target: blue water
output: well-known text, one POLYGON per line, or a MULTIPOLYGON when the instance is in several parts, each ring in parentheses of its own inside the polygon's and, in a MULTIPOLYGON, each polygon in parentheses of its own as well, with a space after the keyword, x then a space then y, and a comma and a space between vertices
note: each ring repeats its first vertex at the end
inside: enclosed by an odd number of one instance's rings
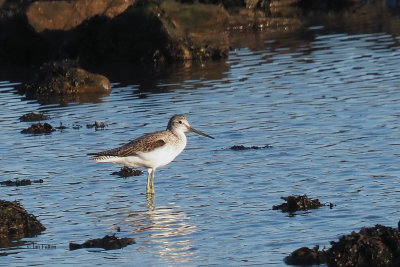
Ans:
POLYGON ((188 68, 177 68, 162 77, 154 78, 146 84, 112 80, 112 95, 84 103, 42 105, 33 100, 24 100, 13 91, 17 81, 0 81, 0 179, 43 179, 44 183, 21 187, 0 187, 1 200, 19 200, 26 209, 37 216, 47 229, 37 237, 23 239, 24 245, 0 249, 0 253, 11 253, 0 258, 1 266, 50 265, 72 264, 82 266, 104 265, 173 266, 236 266, 241 265, 284 266, 283 259, 293 250, 303 246, 324 245, 362 227, 379 224, 395 227, 399 219, 400 173, 400 63, 399 36, 387 33, 325 33, 322 26, 306 30, 315 38, 292 45, 288 40, 289 34, 275 35, 275 39, 257 40, 263 43, 261 48, 251 49, 243 45, 232 50, 227 60, 188 68), (118 146, 144 133, 165 128, 168 120, 175 113, 185 113, 192 126, 214 136, 214 140, 188 133, 188 147, 174 162, 156 171, 154 200, 145 198, 146 176, 120 178, 110 174, 120 168, 111 164, 97 164, 89 160, 87 153, 118 146), (297 213, 293 216, 271 209, 282 202, 280 196, 304 194, 335 206, 297 213), (84 249, 69 251, 69 242, 82 243, 86 240, 114 233, 119 237, 133 237, 137 243, 118 250, 84 249), (51 117, 48 122, 57 127, 62 122, 67 128, 48 135, 24 135, 19 132, 31 124, 17 119, 29 111, 43 111, 51 117), (234 145, 263 146, 268 145, 273 147, 255 150, 235 151, 229 148, 234 145), (103 130, 88 129, 86 125, 95 121, 107 122, 108 126, 103 130), (51 249, 33 249, 35 245, 50 245, 51 249))

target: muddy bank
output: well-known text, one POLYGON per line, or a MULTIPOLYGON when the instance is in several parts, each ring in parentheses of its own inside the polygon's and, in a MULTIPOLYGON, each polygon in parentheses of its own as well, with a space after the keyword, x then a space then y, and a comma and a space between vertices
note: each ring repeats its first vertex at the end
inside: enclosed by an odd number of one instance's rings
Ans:
POLYGON ((329 267, 344 266, 380 266, 391 267, 400 266, 400 236, 399 229, 378 225, 372 227, 364 227, 358 232, 353 232, 348 235, 343 236, 337 241, 331 241, 331 247, 327 250, 319 250, 318 246, 311 249, 305 247, 294 251, 285 260, 286 263, 292 265, 306 265, 325 264, 329 267))
POLYGON ((8 246, 12 240, 20 239, 26 237, 32 237, 39 234, 46 229, 36 218, 34 215, 30 214, 22 207, 20 203, 15 201, 13 202, 2 200, 0 200, 0 247, 8 246))
POLYGON ((136 243, 134 239, 132 238, 120 238, 113 235, 111 236, 107 235, 102 238, 96 239, 91 239, 86 241, 82 244, 72 243, 69 244, 69 248, 70 250, 74 250, 84 248, 102 248, 107 250, 120 249, 129 245, 134 244, 136 243))

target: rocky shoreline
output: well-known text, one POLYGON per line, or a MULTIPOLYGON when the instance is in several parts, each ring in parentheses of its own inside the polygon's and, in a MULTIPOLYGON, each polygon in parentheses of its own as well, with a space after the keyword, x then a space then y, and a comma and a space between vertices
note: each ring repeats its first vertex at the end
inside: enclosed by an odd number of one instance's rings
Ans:
MULTIPOLYGON (((199 61, 227 57, 230 47, 229 32, 250 30, 281 29, 286 31, 300 27, 302 23, 300 16, 304 9, 321 8, 315 1, 279 0, 258 0, 214 1, 210 0, 196 1, 179 1, 169 0, 163 1, 147 0, 100 0, 96 1, 82 0, 45 1, 41 0, 21 0, 17 1, 3 0, 0 5, 0 61, 6 63, 35 63, 40 65, 49 61, 68 59, 77 59, 84 64, 92 64, 118 62, 127 62, 132 64, 147 63, 158 65, 172 62, 199 61)), ((336 1, 329 1, 330 5, 322 5, 322 9, 327 8, 339 9, 343 7, 352 6, 356 0, 343 0, 338 4, 332 4, 336 1)))

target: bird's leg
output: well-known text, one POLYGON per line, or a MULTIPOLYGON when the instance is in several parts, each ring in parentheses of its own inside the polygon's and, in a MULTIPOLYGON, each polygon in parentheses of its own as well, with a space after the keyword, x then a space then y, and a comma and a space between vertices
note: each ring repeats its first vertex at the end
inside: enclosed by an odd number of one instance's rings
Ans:
POLYGON ((154 194, 155 194, 154 183, 154 179, 155 169, 152 170, 151 183, 151 193, 154 194))
POLYGON ((151 177, 152 169, 150 168, 148 169, 147 184, 147 194, 151 194, 151 177))

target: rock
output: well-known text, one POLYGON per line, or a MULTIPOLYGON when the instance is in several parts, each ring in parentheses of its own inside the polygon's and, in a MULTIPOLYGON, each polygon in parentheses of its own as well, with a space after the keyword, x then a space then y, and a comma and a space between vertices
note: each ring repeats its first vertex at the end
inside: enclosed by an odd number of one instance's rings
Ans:
POLYGON ((0 184, 0 185, 11 186, 22 186, 31 185, 33 183, 43 183, 43 179, 32 180, 32 181, 29 179, 21 179, 23 180, 15 179, 17 180, 12 181, 14 180, 1 181, 0 184))
POLYGON ((397 229, 380 225, 374 225, 376 227, 362 228, 359 233, 352 232, 351 234, 341 237, 338 242, 331 241, 331 247, 327 252, 327 262, 328 266, 396 266, 400 266, 400 239, 399 230, 397 229))
POLYGON ((140 170, 134 169, 125 166, 121 168, 120 171, 116 172, 113 172, 112 175, 119 175, 121 177, 138 176, 142 175, 144 172, 140 170))
POLYGON ((102 15, 111 18, 124 12, 129 6, 134 4, 136 0, 77 0, 73 1, 38 1, 34 2, 27 8, 26 15, 28 22, 34 28, 36 32, 41 32, 45 30, 60 30, 67 31, 79 25, 84 21, 89 19, 97 15, 102 15))
POLYGON ((13 240, 20 239, 26 237, 32 237, 39 234, 46 229, 36 218, 34 215, 30 214, 21 206, 19 202, 11 202, 3 200, 0 200, 0 246, 6 246, 13 240))
POLYGON ((229 50, 229 42, 228 33, 226 30, 229 23, 229 13, 222 7, 197 3, 189 4, 181 4, 175 1, 170 0, 163 1, 159 8, 163 11, 160 17, 169 36, 180 42, 180 46, 183 51, 183 60, 196 59, 201 59, 212 58, 217 59, 227 57, 229 50))
MULTIPOLYGON (((313 199, 309 198, 305 195, 301 196, 294 196, 290 195, 287 197, 280 197, 287 202, 282 204, 273 206, 273 210, 282 210, 282 212, 290 212, 303 211, 311 209, 315 209, 327 205, 320 203, 321 202, 317 199, 313 199)), ((334 204, 330 204, 331 208, 334 204)))
POLYGON ((74 250, 82 248, 103 248, 107 250, 118 249, 119 249, 132 244, 135 244, 135 240, 132 238, 119 238, 114 235, 111 236, 107 235, 100 239, 93 239, 85 241, 83 244, 71 243, 69 245, 70 250, 74 250))
POLYGON ((331 249, 319 251, 318 246, 313 249, 305 248, 301 248, 294 251, 285 260, 286 264, 299 265, 314 265, 325 264, 329 267, 343 266, 366 267, 370 266, 389 267, 393 267, 400 266, 400 237, 399 230, 394 228, 383 226, 378 224, 373 227, 363 228, 358 233, 354 232, 348 235, 342 236, 338 242, 331 241, 331 249))
POLYGON ((38 73, 31 82, 25 83, 18 87, 18 91, 22 94, 25 94, 28 99, 36 99, 43 103, 51 100, 60 101, 64 100, 69 101, 78 100, 81 95, 107 95, 110 93, 111 89, 110 81, 103 75, 91 73, 81 68, 77 67, 76 63, 68 60, 43 64, 38 73))
POLYGON ((326 262, 326 258, 325 251, 319 251, 319 246, 316 246, 312 249, 305 247, 300 248, 292 252, 289 256, 285 258, 285 263, 291 265, 297 265, 304 266, 317 265, 322 264, 326 262))
POLYGON ((232 150, 244 150, 257 149, 268 148, 272 148, 272 146, 268 145, 262 146, 264 147, 254 146, 249 147, 242 145, 235 145, 229 148, 232 150))
POLYGON ((20 121, 25 122, 40 121, 49 119, 49 116, 46 115, 42 113, 37 113, 31 112, 26 114, 25 114, 20 117, 20 121))
POLYGON ((48 123, 40 124, 42 123, 38 123, 36 124, 32 124, 29 128, 25 129, 22 130, 21 133, 26 134, 48 134, 56 130, 48 123))
POLYGON ((113 62, 124 62, 162 64, 166 62, 177 62, 226 57, 229 51, 229 38, 226 30, 229 20, 229 13, 221 6, 195 3, 191 4, 184 4, 170 0, 166 1, 104 0, 84 0, 40 1, 20 0, 20 5, 12 4, 10 0, 3 5, 8 7, 0 10, 0 58, 2 62, 43 62, 52 58, 79 58, 81 63, 90 64, 113 62))

